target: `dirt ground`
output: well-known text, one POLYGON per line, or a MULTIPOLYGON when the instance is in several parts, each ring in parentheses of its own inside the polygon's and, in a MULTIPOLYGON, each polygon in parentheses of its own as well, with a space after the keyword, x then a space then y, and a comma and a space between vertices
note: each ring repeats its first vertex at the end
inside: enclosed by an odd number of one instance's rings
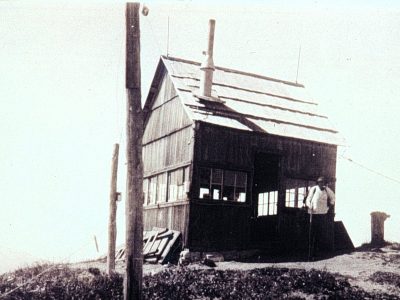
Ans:
MULTIPOLYGON (((305 269, 306 270, 314 269, 326 271, 334 274, 338 277, 346 277, 352 285, 357 286, 369 292, 384 292, 396 295, 400 295, 400 285, 392 284, 382 284, 374 282, 369 278, 376 272, 387 272, 400 275, 400 246, 398 244, 377 249, 367 249, 363 250, 359 249, 351 253, 339 255, 326 259, 309 262, 304 261, 294 262, 263 262, 263 259, 255 259, 250 262, 226 261, 216 263, 216 269, 223 270, 249 270, 268 267, 305 269)), ((157 273, 167 268, 177 267, 173 265, 146 264, 142 267, 145 275, 149 275, 157 273)), ((96 261, 74 264, 75 267, 85 268, 86 267, 96 267, 105 272, 106 265, 104 259, 101 261, 96 261)), ((118 261, 116 268, 117 272, 124 273, 124 265, 122 261, 118 261)), ((188 266, 191 268, 209 268, 199 263, 194 263, 188 266)))
POLYGON ((282 267, 303 269, 307 270, 314 269, 326 271, 347 278, 351 284, 370 292, 386 292, 391 294, 400 295, 400 287, 395 285, 381 284, 371 281, 370 276, 376 272, 388 272, 400 275, 400 251, 384 248, 382 252, 368 251, 359 251, 349 254, 345 254, 322 260, 310 262, 290 262, 268 263, 246 263, 230 261, 217 263, 217 268, 222 270, 233 269, 248 270, 258 268, 270 267, 272 266, 282 268, 282 267))

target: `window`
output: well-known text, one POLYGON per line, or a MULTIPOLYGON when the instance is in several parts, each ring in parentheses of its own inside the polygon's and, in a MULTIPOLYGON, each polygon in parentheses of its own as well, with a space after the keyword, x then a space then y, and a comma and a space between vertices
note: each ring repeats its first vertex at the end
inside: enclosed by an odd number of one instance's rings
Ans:
POLYGON ((221 196, 222 187, 223 171, 220 169, 211 169, 211 195, 213 200, 219 200, 221 196))
POLYGON ((210 192, 210 183, 211 173, 211 169, 207 168, 200 168, 200 174, 199 178, 200 184, 200 193, 199 197, 202 199, 211 199, 210 192))
POLYGON ((157 199, 156 203, 159 203, 166 202, 167 186, 167 175, 166 173, 162 173, 157 176, 157 199))
POLYGON ((239 202, 245 202, 246 200, 246 194, 247 178, 247 174, 243 172, 236 172, 235 191, 235 200, 239 202))
POLYGON ((186 167, 175 170, 159 174, 151 177, 143 179, 144 205, 153 205, 157 203, 162 203, 180 200, 184 200, 189 189, 190 182, 189 181, 189 174, 190 168, 186 167))
POLYGON ((296 197, 296 189, 294 188, 292 189, 286 189, 286 198, 285 196, 286 206, 289 207, 298 207, 298 197, 296 197))
POLYGON ((199 175, 200 188, 199 193, 199 199, 208 199, 228 201, 241 202, 246 202, 247 173, 238 171, 227 170, 208 168, 200 168, 199 175))
POLYGON ((288 207, 301 208, 307 196, 307 194, 311 186, 312 186, 316 183, 313 181, 311 181, 299 179, 287 179, 286 182, 286 187, 285 206, 288 207))
POLYGON ((179 200, 183 200, 186 198, 186 194, 189 190, 189 167, 184 167, 186 168, 182 168, 172 171, 171 170, 168 174, 168 202, 176 201, 179 200))
POLYGON ((149 178, 149 191, 148 200, 148 204, 151 205, 156 203, 157 189, 157 176, 155 176, 149 178))
POLYGON ((258 216, 261 216, 276 215, 277 213, 278 193, 278 191, 272 191, 268 192, 258 193, 258 216))

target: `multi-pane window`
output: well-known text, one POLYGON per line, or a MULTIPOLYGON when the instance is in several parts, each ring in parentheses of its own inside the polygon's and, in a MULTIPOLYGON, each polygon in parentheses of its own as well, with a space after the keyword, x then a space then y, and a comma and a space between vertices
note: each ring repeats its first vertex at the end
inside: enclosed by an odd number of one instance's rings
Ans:
POLYGON ((208 199, 229 201, 242 202, 246 201, 247 173, 238 171, 227 170, 210 168, 200 168, 199 175, 200 188, 199 193, 199 199, 208 199))
POLYGON ((186 167, 163 173, 147 178, 146 177, 143 181, 144 205, 153 205, 159 203, 171 202, 180 200, 184 200, 189 189, 189 167, 186 167))
POLYGON ((314 185, 316 183, 313 181, 311 181, 299 179, 287 179, 286 181, 286 185, 285 206, 288 207, 292 207, 299 208, 303 206, 305 199, 310 188, 310 187, 314 185))
POLYGON ((183 168, 168 172, 168 202, 176 201, 178 200, 182 200, 186 198, 186 194, 189 190, 189 167, 185 167, 187 168, 183 168))
POLYGON ((258 216, 261 216, 276 215, 277 213, 278 193, 278 191, 272 191, 268 192, 258 193, 258 216))

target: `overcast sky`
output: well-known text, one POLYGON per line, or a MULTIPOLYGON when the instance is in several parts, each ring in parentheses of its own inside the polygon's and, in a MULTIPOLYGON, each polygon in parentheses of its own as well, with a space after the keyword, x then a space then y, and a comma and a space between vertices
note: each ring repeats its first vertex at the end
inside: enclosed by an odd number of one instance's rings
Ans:
MULTIPOLYGON (((125 157, 124 22, 124 3, 68 3, 0 1, 0 135, 2 139, 0 146, 0 250, 22 252, 44 259, 78 259, 98 256, 92 235, 97 235, 101 254, 106 252, 109 185, 113 144, 121 143, 119 185, 124 200, 118 206, 118 245, 124 241, 125 157)), ((214 60, 216 65, 294 81, 296 77, 299 48, 301 53, 298 81, 303 83, 346 140, 348 146, 339 148, 339 154, 390 177, 400 179, 399 141, 400 91, 400 7, 390 1, 357 1, 350 5, 343 1, 330 4, 326 1, 266 2, 197 5, 195 1, 170 1, 168 5, 157 2, 148 2, 150 13, 141 19, 143 100, 146 95, 160 55, 168 53, 173 56, 199 61, 206 46, 208 18, 216 18, 214 60), (169 15, 169 35, 167 29, 169 15)), ((370 212, 376 210, 386 211, 392 217, 386 221, 386 238, 400 241, 400 206, 399 183, 374 174, 338 156, 337 185, 337 219, 343 220, 355 244, 370 241, 370 212)))

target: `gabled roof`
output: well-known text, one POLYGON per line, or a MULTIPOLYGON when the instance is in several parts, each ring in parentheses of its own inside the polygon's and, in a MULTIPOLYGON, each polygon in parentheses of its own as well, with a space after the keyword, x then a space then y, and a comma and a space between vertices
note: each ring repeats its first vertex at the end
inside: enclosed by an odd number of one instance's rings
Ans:
POLYGON ((281 136, 337 145, 343 144, 344 142, 325 115, 318 112, 318 106, 307 93, 303 85, 267 77, 220 67, 216 67, 213 78, 212 95, 219 98, 223 103, 201 101, 194 95, 199 89, 200 74, 199 63, 182 59, 162 56, 153 81, 145 107, 151 105, 155 90, 164 73, 165 68, 173 84, 180 99, 185 106, 190 118, 194 121, 200 121, 217 125, 244 130, 261 132, 281 136))

